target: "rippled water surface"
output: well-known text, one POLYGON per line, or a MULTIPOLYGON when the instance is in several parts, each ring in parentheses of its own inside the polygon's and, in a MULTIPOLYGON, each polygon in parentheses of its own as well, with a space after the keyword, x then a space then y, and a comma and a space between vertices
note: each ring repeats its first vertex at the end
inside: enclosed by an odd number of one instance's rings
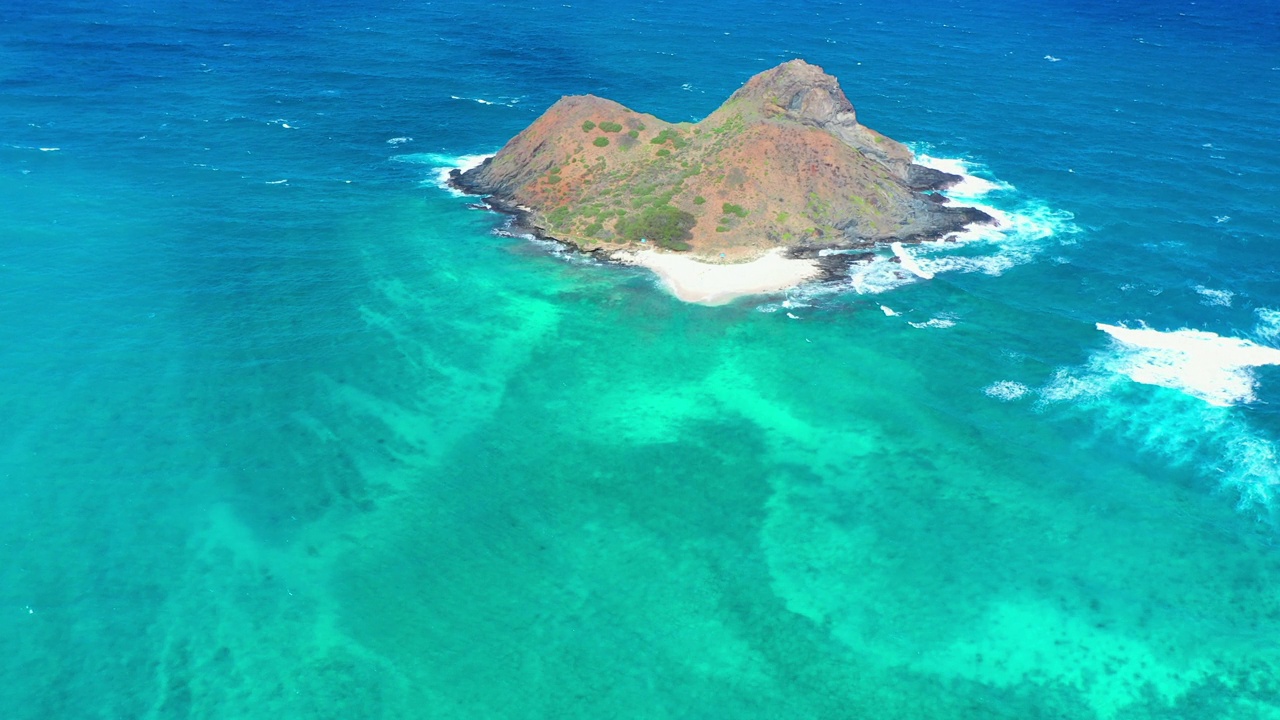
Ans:
POLYGON ((983 8, 952 0, 890 8, 832 2, 723 4, 314 3, 285 5, 159 1, 115 7, 86 2, 12 8, 0 28, 0 494, 0 714, 10 718, 687 718, 1280 718, 1280 556, 1277 552, 1280 424, 1280 222, 1280 21, 1272 4, 1066 2, 983 8), (888 259, 856 270, 844 285, 710 308, 680 304, 639 271, 594 265, 497 232, 504 222, 438 187, 439 172, 496 149, 561 95, 591 92, 672 120, 701 119, 751 75, 798 55, 838 76, 864 122, 970 179, 952 195, 1000 215, 1003 229, 907 251, 932 280, 903 275, 888 259))

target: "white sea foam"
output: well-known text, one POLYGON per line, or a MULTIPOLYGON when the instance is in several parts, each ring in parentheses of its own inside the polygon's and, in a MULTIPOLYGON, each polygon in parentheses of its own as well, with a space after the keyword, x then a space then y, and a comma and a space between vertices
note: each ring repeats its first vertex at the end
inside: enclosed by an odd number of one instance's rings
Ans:
POLYGON ((1097 328, 1105 332, 1118 342, 1105 364, 1110 369, 1126 376, 1135 382, 1172 388, 1201 399, 1213 405, 1224 406, 1255 401, 1256 379, 1251 368, 1266 365, 1280 365, 1280 349, 1259 345, 1248 340, 1221 336, 1211 332, 1188 329, 1164 332, 1148 328, 1130 328, 1098 323, 1097 328))
POLYGON ((1030 253, 1010 253, 987 255, 943 255, 920 259, 933 274, 949 272, 964 273, 978 273, 997 277, 1010 269, 1030 259, 1030 253))
POLYGON ((1006 402, 1016 400, 1023 397, 1028 394, 1029 388, 1025 385, 1018 382, 1005 380, 995 382, 983 389, 984 393, 990 397, 998 399, 1006 402))
POLYGON ((58 147, 42 147, 38 148, 41 152, 52 152, 59 151, 62 149, 58 147))
POLYGON ((899 262, 894 262, 886 257, 878 257, 867 263, 857 263, 850 268, 849 287, 858 294, 878 294, 945 273, 978 273, 997 276, 1014 267, 1032 261, 1044 248, 1044 239, 1061 234, 1065 244, 1077 230, 1069 213, 1053 211, 1043 206, 1038 206, 1021 213, 1008 213, 992 208, 982 208, 1001 220, 1001 226, 974 225, 948 240, 912 245, 909 250, 898 243, 890 245, 899 262))
POLYGON ((266 181, 265 184, 272 185, 276 185, 288 183, 288 179, 282 179, 280 180, 270 181, 266 181))
POLYGON ((1075 232, 1075 228, 1070 224, 1074 217, 1071 213, 1054 210, 1042 204, 1030 203, 1015 211, 1006 211, 992 206, 979 204, 974 206, 993 217, 998 222, 995 226, 979 224, 971 225, 957 240, 962 241, 976 239, 998 240, 1005 239, 1012 235, 1031 240, 1042 240, 1064 231, 1068 234, 1075 232))
POLYGON ((1235 293, 1227 290, 1221 290, 1211 289, 1202 285, 1198 285, 1193 289, 1203 297, 1201 302, 1206 305, 1214 306, 1231 307, 1235 293))
POLYGON ((894 263, 885 258, 876 258, 869 262, 855 264, 850 268, 849 283, 849 288, 858 294, 869 295, 879 294, 916 281, 915 277, 902 271, 898 263, 894 263))
POLYGON ((451 99, 461 101, 465 101, 474 102, 483 105, 491 106, 500 105, 498 106, 513 107, 519 103, 521 98, 500 98, 497 100, 489 100, 484 98, 474 97, 463 97, 455 95, 450 95, 451 99))
POLYGON ((1221 475, 1221 485, 1238 493, 1240 508, 1256 506, 1270 508, 1275 498, 1280 492, 1280 457, 1275 444, 1243 428, 1237 429, 1235 436, 1225 443, 1225 451, 1220 462, 1215 468, 1221 475))
POLYGON ((926 243, 913 247, 913 255, 920 268, 935 276, 946 272, 977 273, 997 276, 1014 267, 1030 262, 1046 249, 1046 240, 1056 238, 1059 244, 1071 244, 1073 236, 1078 230, 1070 213, 1054 210, 1040 203, 1028 203, 1019 210, 1012 212, 981 204, 974 205, 994 217, 998 224, 973 224, 943 242, 926 243))
POLYGON ((1100 397, 1119 381, 1119 377, 1113 374, 1097 371, 1091 367, 1081 368, 1059 368, 1051 379, 1037 391, 1042 403, 1053 403, 1068 402, 1100 397))
POLYGON ((918 329, 933 328, 948 328, 953 327, 957 324, 954 319, 944 316, 940 316, 921 322, 909 322, 910 325, 918 329))
POLYGON ((413 137, 395 137, 387 140, 387 144, 393 145, 397 145, 413 141, 413 137))
POLYGON ((947 197, 960 201, 965 200, 974 200, 995 191, 1010 191, 1016 189, 1012 185, 998 180, 981 177, 973 173, 980 171, 976 163, 960 158, 941 158, 922 153, 917 153, 915 159, 916 164, 962 177, 961 181, 944 192, 947 197))
POLYGON ((1123 375, 1110 368, 1115 358, 1105 351, 1096 355, 1083 367, 1059 369, 1052 380, 1039 390, 1041 411, 1049 404, 1068 402, 1093 416, 1099 428, 1128 439, 1142 452, 1161 457, 1174 466, 1190 466, 1225 490, 1234 493, 1241 509, 1270 508, 1280 491, 1280 466, 1275 443, 1261 435, 1231 408, 1205 403, 1186 395, 1163 395, 1157 398, 1135 394, 1123 375))
POLYGON ((1053 210, 1042 205, 1030 206, 1017 214, 979 205, 981 209, 998 219, 999 225, 972 225, 946 242, 929 242, 913 247, 913 257, 919 268, 932 275, 947 273, 980 273, 990 275, 999 275, 1016 266, 1029 263, 1046 248, 1046 238, 1057 237, 1062 246, 1071 242, 1070 237, 1079 230, 1071 220, 1071 214, 1053 210))
POLYGON ((916 261, 904 248, 901 242, 893 242, 890 247, 899 260, 901 265, 904 269, 922 279, 932 279, 934 274, 923 269, 916 261))
POLYGON ((1048 54, 1043 57, 1050 62, 1060 62, 1062 58, 1058 58, 1048 54))
POLYGON ((994 219, 995 223, 974 223, 940 241, 912 246, 909 251, 896 244, 892 247, 901 262, 897 264, 880 259, 851 267, 849 287, 859 294, 878 294, 903 285, 949 272, 999 275, 1013 267, 1030 262, 1049 245, 1045 241, 1053 237, 1059 244, 1071 244, 1078 229, 1071 213, 1053 209, 1041 202, 1027 199, 1008 209, 1010 197, 999 198, 1003 208, 979 200, 988 195, 1013 191, 1013 186, 1000 180, 978 175, 987 171, 974 162, 958 158, 941 158, 928 154, 923 147, 912 148, 918 163, 962 177, 962 181, 943 193, 956 203, 980 209, 994 219))
POLYGON ((830 284, 812 283, 802 283, 785 290, 785 299, 781 302, 772 304, 775 309, 814 307, 821 298, 841 292, 842 288, 830 284))
POLYGON ((884 305, 879 305, 880 309, 886 316, 891 317, 899 315, 896 311, 884 305))
MULTIPOLYGON (((1162 332, 1145 327, 1135 328, 1098 324, 1114 341, 1108 348, 1097 350, 1083 366, 1059 368, 1051 380, 1037 390, 1039 411, 1058 404, 1089 413, 1100 430, 1116 434, 1133 443, 1141 452, 1161 457, 1174 467, 1190 467, 1234 495, 1241 509, 1261 508, 1269 513, 1280 492, 1280 454, 1274 441, 1256 429, 1232 405, 1252 400, 1256 382, 1251 370, 1255 366, 1280 364, 1280 349, 1197 330, 1162 332), (1155 395, 1140 391, 1135 382, 1170 387, 1181 392, 1155 395)), ((1260 308, 1255 335, 1265 343, 1280 339, 1280 311, 1260 308)))
POLYGON ((431 180, 427 182, 448 192, 458 198, 466 195, 452 187, 448 183, 451 170, 457 169, 464 172, 478 166, 493 154, 478 154, 456 155, 440 153, 413 153, 391 157, 393 161, 425 165, 433 168, 431 180))
POLYGON ((1260 320, 1254 333, 1264 341, 1271 344, 1280 344, 1280 310, 1268 308, 1259 308, 1254 311, 1260 320))

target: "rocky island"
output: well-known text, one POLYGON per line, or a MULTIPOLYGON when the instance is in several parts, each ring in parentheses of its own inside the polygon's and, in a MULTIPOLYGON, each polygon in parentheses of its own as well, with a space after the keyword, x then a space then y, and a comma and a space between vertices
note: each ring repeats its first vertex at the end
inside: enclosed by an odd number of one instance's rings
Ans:
POLYGON ((939 192, 962 178, 919 165, 905 146, 859 123, 854 108, 833 76, 801 60, 792 60, 753 77, 713 113, 698 123, 671 123, 592 95, 563 97, 491 158, 469 171, 452 173, 450 184, 463 191, 484 196, 487 207, 515 215, 522 229, 610 260, 641 264, 656 270, 681 299, 717 303, 745 294, 777 290, 843 268, 857 256, 844 251, 866 250, 878 244, 912 243, 943 238, 971 224, 993 220, 977 208, 951 206, 939 192))

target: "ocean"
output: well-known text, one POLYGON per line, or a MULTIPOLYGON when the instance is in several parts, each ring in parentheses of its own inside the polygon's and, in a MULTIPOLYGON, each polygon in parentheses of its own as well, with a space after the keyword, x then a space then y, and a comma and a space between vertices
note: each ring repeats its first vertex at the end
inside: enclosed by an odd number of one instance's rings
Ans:
POLYGON ((1280 718, 1280 228, 1280 8, 1271 2, 810 2, 466 3, 328 0, 297 4, 148 0, 10 4, 0 27, 0 718, 80 718, 1280 718), (673 300, 645 270, 602 265, 503 231, 506 220, 441 187, 441 174, 493 152, 564 94, 594 93, 673 121, 704 118, 750 76, 799 56, 837 76, 863 122, 968 178, 952 197, 991 209, 1005 224, 954 243, 907 248, 930 281, 896 272, 888 254, 837 284, 706 308, 673 300))

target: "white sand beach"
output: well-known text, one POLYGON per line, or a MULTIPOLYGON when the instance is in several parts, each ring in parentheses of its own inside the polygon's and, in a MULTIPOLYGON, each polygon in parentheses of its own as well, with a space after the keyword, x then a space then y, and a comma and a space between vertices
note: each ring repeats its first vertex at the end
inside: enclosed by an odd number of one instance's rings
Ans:
POLYGON ((777 292, 797 285, 818 275, 821 270, 815 260, 784 258, 780 249, 775 249, 750 262, 717 264, 704 262, 682 255, 651 250, 618 253, 615 257, 619 261, 645 267, 656 273, 671 292, 680 300, 708 305, 722 305, 742 296, 777 292))

